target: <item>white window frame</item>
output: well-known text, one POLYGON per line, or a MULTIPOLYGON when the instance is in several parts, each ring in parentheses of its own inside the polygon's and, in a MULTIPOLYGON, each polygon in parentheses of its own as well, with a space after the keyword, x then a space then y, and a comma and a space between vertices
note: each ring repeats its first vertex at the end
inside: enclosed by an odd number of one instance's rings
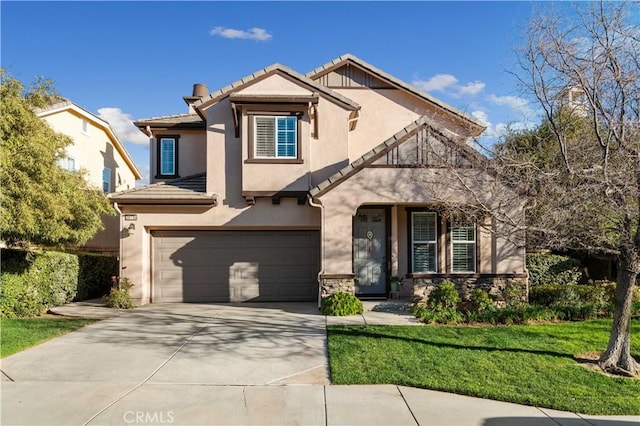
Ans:
POLYGON ((89 125, 88 120, 84 119, 82 119, 81 130, 83 134, 88 135, 89 133, 89 125))
POLYGON ((457 223, 458 227, 453 221, 450 224, 450 252, 451 266, 450 268, 452 273, 476 273, 477 265, 477 227, 476 223, 471 223, 462 225, 457 223), (467 245, 473 245, 473 250, 472 269, 468 270, 454 270, 454 245, 456 244, 469 246, 467 245), (454 228, 462 228, 473 227, 473 232, 474 240, 454 240, 454 228))
POLYGON ((176 152, 176 138, 172 137, 165 137, 167 138, 160 137, 160 147, 158 155, 160 156, 159 161, 159 169, 158 174, 162 176, 172 176, 176 175, 176 161, 177 157, 176 152), (163 168, 164 167, 163 154, 164 153, 163 146, 165 142, 170 142, 172 146, 173 154, 172 168, 170 172, 166 172, 163 168))
POLYGON ((253 158, 258 159, 298 159, 298 140, 299 136, 298 131, 298 117, 294 115, 252 115, 253 123, 253 158), (273 142, 274 146, 274 156, 258 156, 258 138, 257 136, 258 128, 256 120, 261 118, 274 119, 274 138, 273 142), (294 154, 291 156, 280 156, 278 153, 278 120, 292 119, 296 122, 293 130, 294 136, 293 147, 294 145, 294 154))
POLYGON ((438 215, 434 212, 411 212, 411 265, 412 273, 438 273, 438 215), (415 258, 415 244, 433 244, 435 252, 434 265, 434 270, 430 271, 416 271, 415 258), (415 228, 414 228, 416 216, 432 216, 434 219, 434 240, 416 240, 415 237, 415 228))

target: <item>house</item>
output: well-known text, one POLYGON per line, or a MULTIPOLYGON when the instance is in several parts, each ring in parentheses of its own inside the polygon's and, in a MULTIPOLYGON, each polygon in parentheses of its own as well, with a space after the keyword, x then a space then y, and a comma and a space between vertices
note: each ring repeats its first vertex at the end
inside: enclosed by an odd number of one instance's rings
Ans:
MULTIPOLYGON (((354 56, 346 54, 304 75, 280 64, 273 64, 212 93, 203 84, 195 84, 192 96, 185 96, 187 113, 142 119, 134 124, 149 137, 152 184, 114 194, 109 197, 124 214, 121 268, 134 284, 133 295, 139 304, 166 302, 312 301, 337 291, 349 291, 360 297, 385 297, 390 291, 390 276, 402 275, 410 292, 419 296, 446 278, 465 290, 479 285, 498 295, 507 283, 527 289, 524 245, 500 232, 511 224, 482 217, 479 223, 454 220, 442 212, 443 204, 491 203, 495 192, 488 189, 493 176, 469 166, 476 153, 469 142, 485 129, 477 120, 354 56), (452 184, 452 170, 467 187, 477 189, 474 197, 452 184), (435 167, 434 159, 446 157, 452 168, 435 167)), ((510 213, 515 217, 523 217, 522 203, 514 203, 510 213)))
MULTIPOLYGON (((92 186, 102 189, 105 194, 134 188, 136 180, 141 179, 141 174, 123 145, 118 139, 107 122, 76 104, 68 100, 61 100, 35 112, 57 132, 67 135, 72 139, 73 143, 66 148, 66 157, 60 160, 60 166, 71 171, 84 170, 86 174, 86 179, 92 186)), ((96 234, 82 249, 87 251, 118 254, 120 242, 120 218, 116 216, 103 216, 104 229, 96 234)))

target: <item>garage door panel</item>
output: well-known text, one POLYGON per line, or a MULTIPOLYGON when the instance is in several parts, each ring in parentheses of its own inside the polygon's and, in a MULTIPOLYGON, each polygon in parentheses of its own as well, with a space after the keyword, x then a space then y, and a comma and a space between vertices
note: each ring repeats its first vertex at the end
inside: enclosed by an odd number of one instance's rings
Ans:
POLYGON ((153 302, 179 302, 294 301, 314 301, 317 296, 317 274, 319 270, 319 233, 315 231, 158 231, 153 233, 154 248, 153 267, 153 302))

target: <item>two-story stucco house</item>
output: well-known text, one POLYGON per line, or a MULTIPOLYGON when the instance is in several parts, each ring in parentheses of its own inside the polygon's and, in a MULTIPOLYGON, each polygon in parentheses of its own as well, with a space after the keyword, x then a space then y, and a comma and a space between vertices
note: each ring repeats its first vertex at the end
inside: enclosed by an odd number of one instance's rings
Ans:
MULTIPOLYGON (((66 158, 61 159, 60 166, 73 171, 84 170, 89 184, 103 190, 105 194, 134 188, 136 180, 141 179, 141 174, 132 159, 107 122, 69 100, 62 100, 45 108, 36 110, 37 116, 43 119, 54 131, 67 135, 72 139, 73 143, 66 148, 66 158)), ((83 248, 84 250, 118 254, 120 239, 120 219, 116 216, 103 216, 104 229, 96 234, 83 248)))
MULTIPOLYGON (((464 156, 478 155, 468 142, 485 129, 477 120, 351 55, 344 55, 304 75, 277 63, 211 93, 201 84, 194 85, 193 96, 184 96, 188 113, 143 119, 134 124, 150 138, 152 184, 109 196, 125 215, 122 249, 122 273, 134 282, 133 295, 139 303, 161 302, 312 301, 337 290, 350 291, 361 297, 385 297, 390 291, 390 276, 401 275, 415 292, 446 278, 464 286, 500 287, 507 283, 527 286, 523 246, 497 232, 505 223, 455 223, 441 212, 442 203, 491 203, 491 194, 480 191, 487 176, 481 172, 468 175, 466 186, 478 188, 475 199, 447 182, 446 175, 431 167, 430 156, 446 153, 461 168, 469 168, 464 156)), ((512 214, 522 216, 522 209, 515 204, 512 214)))

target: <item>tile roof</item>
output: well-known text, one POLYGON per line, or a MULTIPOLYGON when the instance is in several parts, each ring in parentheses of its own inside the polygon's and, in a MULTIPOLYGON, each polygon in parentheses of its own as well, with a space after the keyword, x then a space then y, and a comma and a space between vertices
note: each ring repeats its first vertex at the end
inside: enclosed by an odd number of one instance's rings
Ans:
POLYGON ((470 157, 477 161, 481 161, 484 157, 474 149, 470 147, 460 140, 456 140, 450 136, 444 136, 445 129, 434 121, 425 116, 423 116, 411 123, 391 137, 375 147, 350 164, 320 183, 309 191, 311 196, 315 197, 323 195, 339 184, 348 179, 387 153, 398 145, 404 142, 413 136, 421 129, 427 127, 440 134, 452 145, 465 156, 470 157))
POLYGON ((378 78, 404 90, 412 94, 444 109, 471 123, 473 126, 478 128, 477 135, 474 131, 474 136, 477 136, 485 130, 486 126, 480 122, 474 117, 452 106, 447 104, 415 87, 391 75, 353 55, 347 53, 324 64, 307 73, 306 76, 311 79, 315 79, 336 69, 347 63, 352 63, 378 78))
POLYGON ((117 202, 121 204, 210 204, 217 205, 217 194, 206 194, 206 173, 201 173, 169 181, 156 183, 124 191, 111 194, 108 197, 110 201, 117 202))
POLYGON ((280 72, 288 75, 310 87, 313 90, 351 110, 356 110, 360 109, 360 105, 348 98, 328 88, 317 83, 303 74, 283 65, 276 63, 255 72, 220 89, 213 92, 193 104, 197 111, 217 102, 235 90, 239 90, 247 86, 256 81, 275 73, 280 72))
POLYGON ((201 117, 197 114, 194 113, 190 114, 178 114, 153 117, 141 119, 133 123, 138 127, 155 126, 182 127, 205 128, 205 123, 201 117))

